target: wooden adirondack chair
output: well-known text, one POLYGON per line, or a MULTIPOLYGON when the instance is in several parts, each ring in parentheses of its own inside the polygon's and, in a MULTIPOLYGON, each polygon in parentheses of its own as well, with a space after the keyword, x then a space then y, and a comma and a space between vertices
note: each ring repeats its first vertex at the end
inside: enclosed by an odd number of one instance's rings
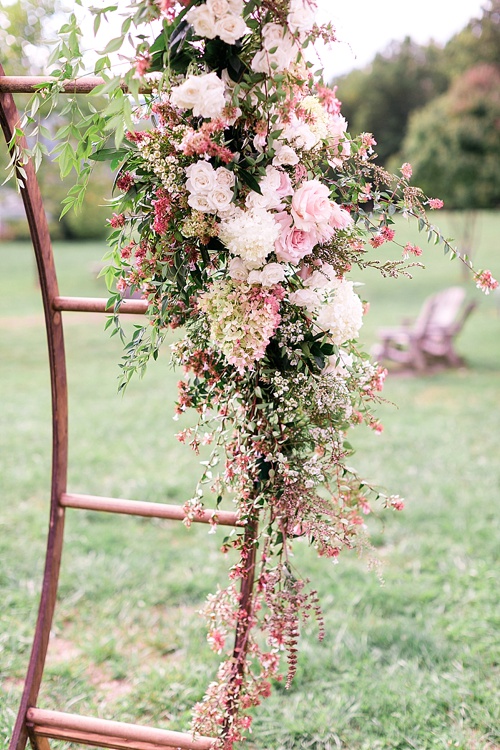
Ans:
POLYGON ((456 367, 463 364, 463 358, 455 351, 454 340, 462 329, 469 315, 476 306, 476 302, 465 303, 465 290, 461 287, 450 287, 426 299, 418 316, 413 324, 404 323, 398 327, 379 329, 378 334, 382 342, 374 348, 373 353, 377 359, 394 361, 415 370, 424 371, 438 365, 456 367))

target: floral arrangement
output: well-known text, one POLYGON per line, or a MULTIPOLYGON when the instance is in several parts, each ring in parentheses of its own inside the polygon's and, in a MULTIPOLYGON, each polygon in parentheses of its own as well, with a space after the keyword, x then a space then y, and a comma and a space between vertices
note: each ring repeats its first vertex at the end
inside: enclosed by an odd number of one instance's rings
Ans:
MULTIPOLYGON (((162 30, 153 42, 141 37, 127 81, 130 89, 147 88, 133 126, 127 108, 132 105, 111 76, 99 91, 114 93, 100 141, 95 137, 92 160, 110 158, 118 168, 111 237, 112 262, 106 276, 116 282, 114 322, 119 330, 119 305, 126 290, 139 290, 148 301, 148 325, 137 329, 125 349, 122 386, 158 352, 169 329, 182 328, 182 335, 172 347, 172 359, 183 371, 177 402, 178 415, 191 408, 198 414, 197 426, 182 430, 177 437, 197 452, 202 444, 213 448, 193 497, 184 504, 187 525, 201 512, 206 494, 214 494, 217 509, 225 497, 234 498, 241 525, 226 538, 222 548, 236 550, 239 559, 230 571, 230 586, 209 597, 205 609, 210 647, 226 657, 202 701, 194 707, 193 732, 217 737, 219 747, 228 750, 251 728, 249 710, 270 693, 272 679, 280 679, 282 657, 286 657, 287 685, 295 675, 300 621, 314 615, 324 636, 318 594, 296 572, 289 557, 294 539, 307 539, 320 556, 335 559, 344 550, 368 545, 363 518, 376 502, 399 511, 404 505, 398 496, 384 496, 357 476, 347 463, 353 451, 347 438, 350 427, 362 423, 381 430, 372 408, 379 401, 386 373, 356 343, 366 310, 356 282, 365 268, 378 268, 385 277, 407 274, 422 249, 405 244, 402 259, 380 262, 374 251, 385 242, 394 241, 393 216, 398 213, 414 218, 428 235, 458 254, 429 222, 425 211, 443 206, 411 185, 411 166, 403 164, 400 176, 391 175, 373 162, 375 140, 370 133, 351 139, 334 89, 328 88, 310 58, 316 40, 335 41, 334 28, 315 24, 315 0, 193 0, 179 4, 171 0, 140 0, 122 28, 122 42, 131 26, 162 18, 162 30), (124 138, 111 150, 104 143, 120 117, 129 125, 124 138), (227 636, 236 631, 236 644, 227 636)), ((487 270, 476 274, 477 284, 486 291, 498 285, 487 270)), ((95 70, 105 73, 104 55, 95 70)))

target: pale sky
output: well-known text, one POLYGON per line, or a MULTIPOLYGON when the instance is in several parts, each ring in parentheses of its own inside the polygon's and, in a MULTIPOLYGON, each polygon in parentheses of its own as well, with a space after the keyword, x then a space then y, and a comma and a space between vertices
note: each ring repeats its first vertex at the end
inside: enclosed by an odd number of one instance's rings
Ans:
POLYGON ((362 67, 371 61, 377 52, 383 50, 391 40, 401 40, 410 35, 417 43, 425 44, 432 39, 439 43, 444 43, 464 27, 471 18, 481 16, 481 9, 486 0, 342 0, 318 0, 320 21, 332 20, 340 42, 333 45, 333 50, 322 53, 322 59, 325 69, 326 80, 355 68, 362 67))

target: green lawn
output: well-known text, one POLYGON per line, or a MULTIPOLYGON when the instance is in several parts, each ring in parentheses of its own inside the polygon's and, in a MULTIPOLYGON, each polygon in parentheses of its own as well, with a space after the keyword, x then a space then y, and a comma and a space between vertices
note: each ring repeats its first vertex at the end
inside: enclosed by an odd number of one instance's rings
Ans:
MULTIPOLYGON (((390 377, 384 394, 391 403, 379 408, 385 429, 381 437, 360 429, 351 438, 359 450, 353 462, 368 478, 409 499, 405 511, 371 520, 372 537, 385 585, 367 566, 370 560, 346 556, 336 565, 317 559, 308 547, 297 544, 296 564, 318 589, 325 613, 328 637, 318 644, 314 627, 304 630, 298 676, 289 692, 280 685, 256 713, 249 750, 322 750, 433 749, 492 750, 500 748, 498 505, 500 494, 500 296, 483 297, 462 276, 460 267, 445 260, 440 247, 425 246, 422 258, 429 270, 416 270, 414 280, 386 281, 367 273, 363 295, 372 303, 363 334, 370 345, 378 327, 417 313, 426 295, 447 285, 463 282, 480 303, 457 342, 470 367, 418 378, 390 377)), ((214 674, 219 660, 207 648, 203 623, 197 612, 207 594, 226 581, 228 562, 218 551, 224 531, 209 536, 205 527, 187 531, 179 524, 68 510, 60 596, 39 706, 184 730, 188 726, 190 709, 214 674)), ((43 569, 50 474, 50 396, 43 322, 30 247, 24 243, 0 245, 0 743, 6 744, 14 719, 30 648, 43 569)), ((172 438, 180 426, 171 420, 177 376, 169 367, 167 350, 142 381, 133 382, 124 397, 116 396, 120 342, 103 331, 103 317, 67 313, 66 334, 70 390, 70 491, 179 503, 191 495, 199 471, 189 449, 172 438)), ((62 244, 56 248, 61 293, 100 296, 106 294, 91 270, 105 248, 62 244)), ((500 214, 481 214, 475 260, 500 278, 500 214)), ((419 239, 403 226, 399 233, 403 242, 419 239)), ((445 215, 441 216, 444 231, 450 232, 445 215)))

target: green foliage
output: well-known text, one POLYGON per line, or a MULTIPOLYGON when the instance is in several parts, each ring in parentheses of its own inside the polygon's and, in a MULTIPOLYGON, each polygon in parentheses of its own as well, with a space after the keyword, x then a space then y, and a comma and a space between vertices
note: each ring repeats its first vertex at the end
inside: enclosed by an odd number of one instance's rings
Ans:
POLYGON ((500 152, 500 69, 492 65, 483 64, 469 70, 455 81, 447 94, 435 100, 413 115, 402 149, 402 158, 413 165, 413 180, 424 190, 438 195, 451 208, 486 208, 500 206, 500 174, 498 168, 498 159, 500 152))

